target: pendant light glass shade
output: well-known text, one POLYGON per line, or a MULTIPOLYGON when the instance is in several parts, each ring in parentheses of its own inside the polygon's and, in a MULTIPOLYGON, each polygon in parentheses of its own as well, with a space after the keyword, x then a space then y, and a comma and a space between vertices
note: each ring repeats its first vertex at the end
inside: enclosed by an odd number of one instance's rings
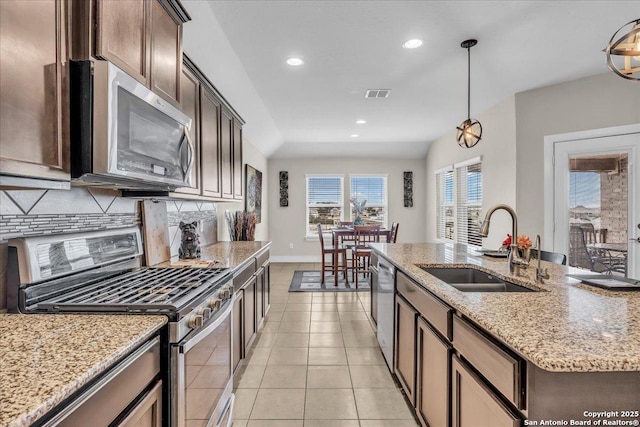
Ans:
POLYGON ((607 46, 604 50, 606 54, 608 68, 621 77, 626 79, 640 81, 640 18, 626 24, 614 33, 607 46))
POLYGON ((469 39, 462 42, 460 46, 468 50, 468 118, 459 125, 457 127, 456 139, 460 147, 466 148, 470 148, 476 145, 481 140, 482 134, 482 126, 479 121, 470 117, 470 48, 477 44, 477 40, 473 39, 469 39))

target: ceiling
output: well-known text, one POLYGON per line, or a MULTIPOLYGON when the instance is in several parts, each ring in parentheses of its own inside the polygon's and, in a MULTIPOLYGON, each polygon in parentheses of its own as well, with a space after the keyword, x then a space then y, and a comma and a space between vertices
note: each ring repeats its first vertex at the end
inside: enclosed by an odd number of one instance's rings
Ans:
POLYGON ((467 51, 459 46, 464 39, 475 38, 480 41, 471 51, 471 117, 515 93, 574 79, 607 72, 603 49, 616 29, 639 15, 638 1, 266 1, 210 1, 209 6, 255 91, 254 100, 244 99, 236 107, 247 122, 245 136, 269 157, 282 158, 362 157, 375 158, 425 158, 430 143, 453 129, 467 115, 467 51), (279 141, 261 148, 261 126, 248 126, 253 122, 275 126, 279 141), (364 99, 366 89, 392 89, 387 99, 364 99), (402 49, 402 41, 419 37, 425 42, 419 49, 402 49), (295 68, 284 61, 292 55, 304 59, 305 65, 295 68), (263 109, 252 108, 251 102, 262 104, 263 109), (358 119, 367 120, 365 125, 356 125, 358 119))

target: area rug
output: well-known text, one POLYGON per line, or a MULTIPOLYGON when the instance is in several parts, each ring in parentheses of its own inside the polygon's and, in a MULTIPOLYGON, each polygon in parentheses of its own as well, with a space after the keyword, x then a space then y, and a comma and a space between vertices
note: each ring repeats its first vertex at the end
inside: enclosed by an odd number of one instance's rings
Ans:
MULTIPOLYGON (((345 283, 342 272, 339 273, 338 287, 334 286, 334 276, 329 272, 325 272, 325 283, 321 284, 321 271, 295 271, 288 292, 352 292, 356 291, 355 282, 351 282, 351 278, 349 275, 349 284, 345 283)), ((369 278, 360 274, 358 281, 358 287, 357 291, 370 291, 369 278)))

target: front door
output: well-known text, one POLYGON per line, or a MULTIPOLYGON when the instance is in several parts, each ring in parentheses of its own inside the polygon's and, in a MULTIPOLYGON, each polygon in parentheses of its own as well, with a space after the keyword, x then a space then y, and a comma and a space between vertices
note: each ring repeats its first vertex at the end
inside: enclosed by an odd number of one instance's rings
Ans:
POLYGON ((554 143, 554 251, 567 254, 569 265, 588 269, 592 271, 640 279, 640 209, 640 174, 637 169, 640 164, 640 132, 620 135, 562 141, 554 143))

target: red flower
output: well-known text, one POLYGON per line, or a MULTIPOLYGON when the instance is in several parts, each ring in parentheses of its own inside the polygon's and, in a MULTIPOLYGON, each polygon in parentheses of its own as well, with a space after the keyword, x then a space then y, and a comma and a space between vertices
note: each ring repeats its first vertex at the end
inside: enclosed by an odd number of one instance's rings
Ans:
POLYGON ((508 247, 509 246, 512 244, 512 236, 509 234, 507 234, 507 238, 502 242, 502 246, 508 247))

